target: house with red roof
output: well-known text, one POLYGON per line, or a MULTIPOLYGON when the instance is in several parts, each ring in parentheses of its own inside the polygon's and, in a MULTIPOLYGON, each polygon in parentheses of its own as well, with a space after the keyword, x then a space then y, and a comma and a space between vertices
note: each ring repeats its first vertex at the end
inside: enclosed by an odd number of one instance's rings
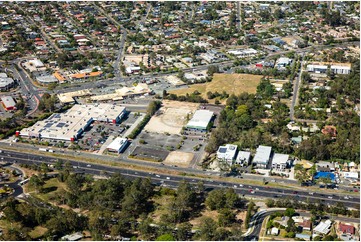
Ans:
POLYGON ((350 224, 346 224, 340 223, 339 226, 339 231, 343 233, 343 234, 347 234, 354 235, 355 233, 355 228, 354 226, 350 224))

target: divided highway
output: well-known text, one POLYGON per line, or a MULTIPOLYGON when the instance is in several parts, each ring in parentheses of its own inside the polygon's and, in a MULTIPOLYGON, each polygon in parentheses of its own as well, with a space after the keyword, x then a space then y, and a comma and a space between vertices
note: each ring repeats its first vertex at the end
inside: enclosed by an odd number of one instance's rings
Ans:
MULTIPOLYGON (((136 177, 144 178, 149 177, 154 184, 173 187, 176 187, 180 181, 185 180, 192 184, 196 184, 200 181, 203 181, 205 189, 224 188, 234 188, 237 193, 247 197, 280 198, 285 197, 289 197, 300 201, 321 202, 325 204, 331 205, 341 201, 346 207, 355 208, 359 208, 359 197, 347 196, 346 200, 344 195, 333 195, 313 192, 301 191, 297 191, 289 189, 250 185, 247 185, 238 183, 214 181, 210 179, 204 179, 193 177, 188 177, 171 175, 157 174, 149 172, 131 170, 118 167, 114 167, 70 160, 59 159, 64 163, 69 161, 75 172, 97 175, 119 173, 131 179, 138 178, 136 177)), ((40 165, 41 163, 54 164, 57 160, 57 158, 37 155, 5 150, 0 155, 0 161, 21 164, 35 164, 40 165)))

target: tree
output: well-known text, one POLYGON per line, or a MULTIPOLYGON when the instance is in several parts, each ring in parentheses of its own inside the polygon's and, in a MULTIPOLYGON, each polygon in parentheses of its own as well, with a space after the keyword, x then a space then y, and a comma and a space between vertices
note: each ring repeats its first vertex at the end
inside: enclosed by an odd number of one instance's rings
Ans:
POLYGON ((207 75, 212 76, 213 76, 214 73, 219 73, 219 66, 217 65, 213 65, 209 66, 207 71, 207 75))
POLYGON ((156 238, 156 241, 175 241, 175 239, 172 234, 164 234, 156 238))
POLYGON ((219 211, 220 213, 218 217, 218 225, 221 227, 227 227, 229 226, 236 221, 236 215, 230 209, 224 208, 226 209, 222 209, 219 211))
POLYGON ((191 232, 192 228, 192 224, 188 223, 190 222, 186 222, 178 225, 176 235, 175 235, 177 240, 180 241, 185 241, 189 239, 188 236, 191 232))
POLYGON ((150 225, 152 221, 150 218, 146 218, 139 224, 138 229, 139 233, 140 233, 142 238, 146 240, 150 240, 154 235, 154 228, 150 225))
POLYGON ((151 101, 148 106, 147 113, 151 116, 153 116, 160 107, 161 107, 162 103, 162 102, 157 100, 155 101, 151 101))
POLYGON ((286 216, 290 217, 291 218, 295 213, 295 209, 291 208, 287 208, 284 214, 286 216))
POLYGON ((207 217, 206 217, 201 220, 201 224, 198 232, 197 233, 197 238, 198 236, 200 240, 207 241, 213 240, 214 236, 215 236, 215 232, 217 228, 216 222, 211 218, 207 217))

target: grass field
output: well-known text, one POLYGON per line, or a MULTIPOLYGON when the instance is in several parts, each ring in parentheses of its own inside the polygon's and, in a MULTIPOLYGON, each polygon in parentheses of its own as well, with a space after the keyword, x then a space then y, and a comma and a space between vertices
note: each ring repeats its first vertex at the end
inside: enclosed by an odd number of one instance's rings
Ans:
POLYGON ((243 74, 214 74, 212 82, 199 84, 190 85, 189 88, 173 90, 169 92, 179 95, 185 95, 186 93, 191 94, 196 90, 201 93, 201 96, 206 99, 207 99, 206 93, 210 91, 215 93, 216 91, 220 93, 224 91, 231 95, 232 94, 238 95, 244 92, 251 93, 255 93, 258 85, 262 77, 261 75, 243 74))
POLYGON ((29 235, 32 239, 36 240, 34 239, 37 239, 45 234, 48 230, 49 229, 40 226, 36 226, 30 233, 29 231, 29 235))

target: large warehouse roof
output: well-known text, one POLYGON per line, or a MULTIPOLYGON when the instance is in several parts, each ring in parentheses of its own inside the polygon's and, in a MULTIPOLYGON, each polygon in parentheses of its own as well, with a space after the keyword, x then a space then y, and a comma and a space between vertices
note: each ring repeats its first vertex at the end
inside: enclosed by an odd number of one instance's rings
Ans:
POLYGON ((194 114, 192 118, 185 127, 189 128, 202 129, 206 129, 209 123, 213 116, 213 112, 212 112, 208 110, 197 110, 194 114))
POLYGON ((70 140, 77 137, 93 120, 103 121, 107 122, 111 122, 119 117, 124 113, 125 109, 124 107, 112 105, 113 104, 99 104, 95 105, 75 105, 65 113, 56 113, 52 115, 46 120, 40 121, 31 127, 21 130, 20 135, 25 136, 31 136, 38 137, 39 135, 44 138, 66 140, 70 140))

